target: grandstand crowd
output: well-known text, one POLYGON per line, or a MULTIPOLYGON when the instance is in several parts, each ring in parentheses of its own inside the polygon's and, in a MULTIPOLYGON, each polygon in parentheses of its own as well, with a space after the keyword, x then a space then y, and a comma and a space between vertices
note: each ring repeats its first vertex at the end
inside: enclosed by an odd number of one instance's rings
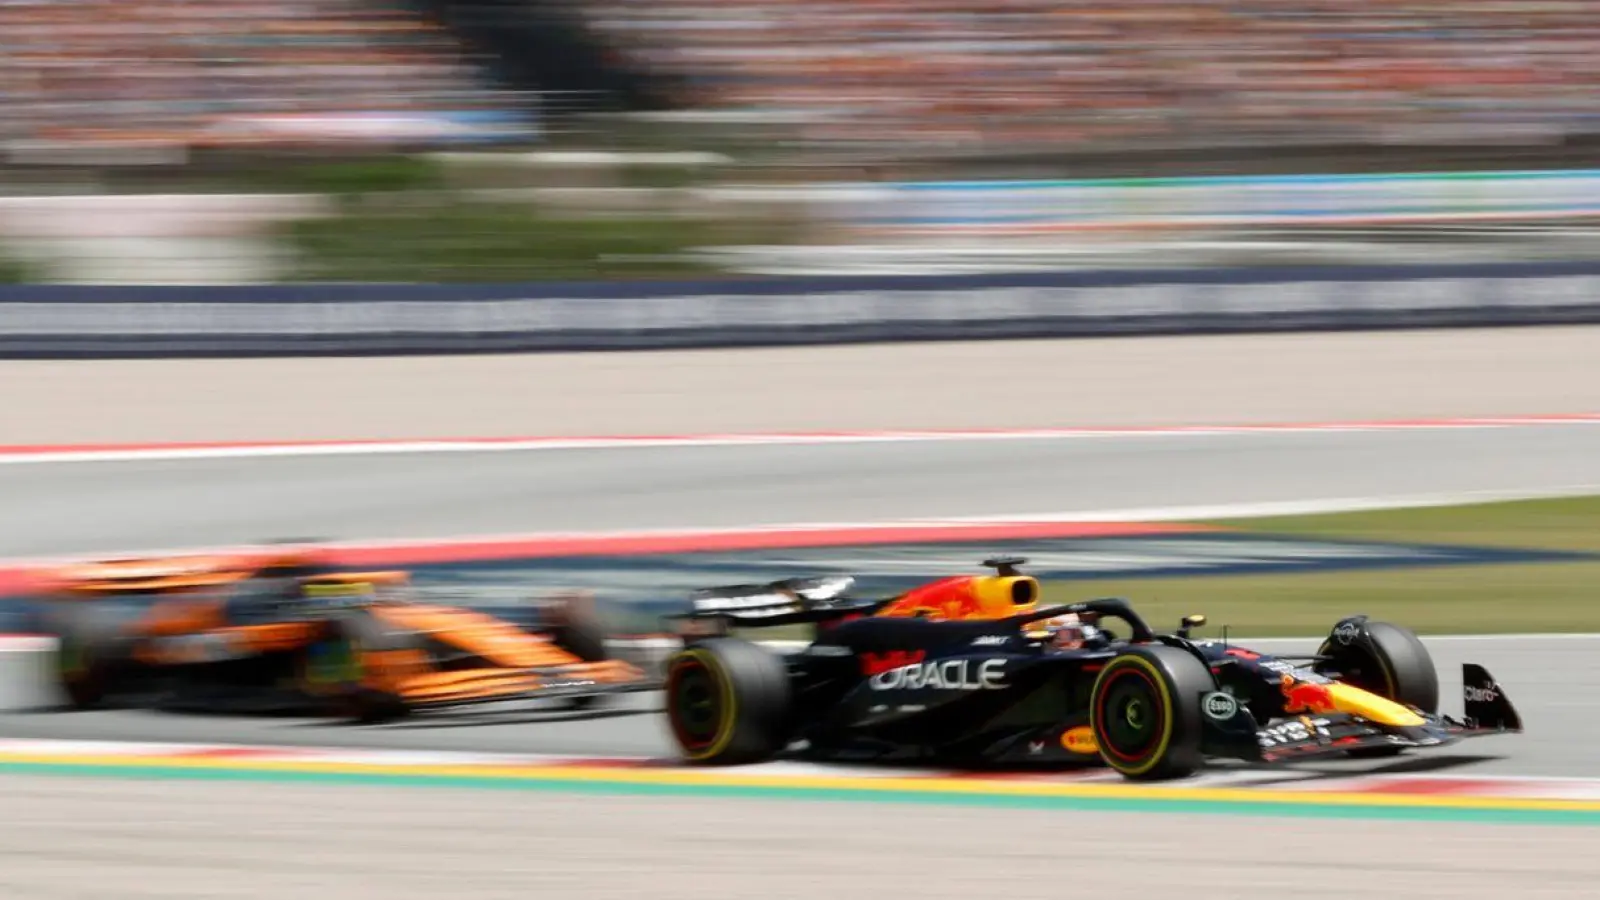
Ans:
POLYGON ((418 17, 359 0, 0 0, 0 128, 7 140, 62 143, 172 141, 193 145, 239 143, 296 133, 295 123, 381 122, 383 117, 482 108, 495 102, 480 86, 476 68, 446 34, 418 17))
POLYGON ((1593 0, 958 0, 597 0, 595 22, 617 42, 656 68, 694 78, 699 106, 814 113, 816 136, 837 141, 999 145, 1030 141, 1108 143, 1255 141, 1408 140, 1431 133, 1446 138, 1491 139, 1559 134, 1592 128, 1600 111, 1600 2, 1593 0))
MULTIPOLYGON (((644 70, 669 74, 689 86, 683 106, 804 117, 806 134, 825 141, 989 146, 1025 143, 1134 144, 1286 141, 1487 140, 1552 136, 1592 130, 1600 109, 1600 0, 808 0, 591 0, 581 5, 594 31, 644 70)), ((196 142, 247 139, 226 125, 246 115, 350 116, 494 106, 476 66, 446 34, 409 13, 356 0, 0 0, 0 83, 7 136, 63 140, 174 134, 196 142)))

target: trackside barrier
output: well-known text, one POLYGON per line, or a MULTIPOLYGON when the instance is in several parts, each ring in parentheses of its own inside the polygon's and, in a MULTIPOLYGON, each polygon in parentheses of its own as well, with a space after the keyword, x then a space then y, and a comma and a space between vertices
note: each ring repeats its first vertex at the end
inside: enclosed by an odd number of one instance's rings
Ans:
POLYGON ((0 287, 0 358, 365 355, 476 352, 606 350, 1134 334, 1438 327, 1600 322, 1600 263, 1264 268, 1142 272, 1124 271, 921 277, 847 277, 675 282, 485 285, 380 285, 115 287, 50 285, 0 287))
POLYGON ((1336 225, 1490 221, 1531 221, 1600 215, 1600 169, 1460 172, 1106 179, 1057 181, 904 182, 877 185, 873 204, 852 209, 847 220, 866 231, 919 234, 1030 234, 1099 229, 1336 225))

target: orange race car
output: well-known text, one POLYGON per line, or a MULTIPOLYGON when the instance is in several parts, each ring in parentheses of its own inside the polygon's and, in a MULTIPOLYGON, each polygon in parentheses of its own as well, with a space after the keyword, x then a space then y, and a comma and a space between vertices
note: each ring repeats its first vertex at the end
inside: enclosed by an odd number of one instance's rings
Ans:
POLYGON ((510 700, 551 699, 579 708, 608 695, 658 688, 642 669, 608 656, 604 632, 586 596, 566 597, 534 607, 536 621, 526 626, 463 607, 425 603, 413 596, 409 574, 402 571, 342 572, 302 550, 237 556, 199 556, 104 561, 59 569, 44 576, 40 619, 59 642, 59 682, 71 707, 83 709, 116 703, 226 712, 331 714, 366 722, 394 720, 414 712, 510 700))

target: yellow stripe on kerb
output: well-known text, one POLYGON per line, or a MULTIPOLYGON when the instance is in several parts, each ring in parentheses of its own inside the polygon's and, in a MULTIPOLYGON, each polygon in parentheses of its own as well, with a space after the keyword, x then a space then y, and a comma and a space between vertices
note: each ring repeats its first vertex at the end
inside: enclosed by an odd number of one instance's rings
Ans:
POLYGON ((742 775, 703 769, 618 769, 605 767, 475 764, 390 764, 276 760, 203 759, 192 757, 0 753, 0 763, 129 770, 130 774, 142 769, 181 769, 247 772, 402 776, 445 779, 458 778, 554 782, 801 789, 872 794, 878 792, 917 792, 931 795, 1045 797, 1117 800, 1168 800, 1263 805, 1307 805, 1379 808, 1600 812, 1600 800, 1347 793, 1331 791, 1299 792, 1263 789, 1146 786, 1131 784, 1072 784, 930 777, 787 775, 742 775))

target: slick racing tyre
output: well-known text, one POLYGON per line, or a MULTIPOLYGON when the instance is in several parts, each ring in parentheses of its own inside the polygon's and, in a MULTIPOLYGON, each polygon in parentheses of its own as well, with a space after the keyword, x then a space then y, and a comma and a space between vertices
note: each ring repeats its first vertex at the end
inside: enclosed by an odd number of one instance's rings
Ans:
POLYGON ((609 658, 606 627, 590 598, 578 598, 564 604, 558 621, 551 630, 551 636, 558 646, 588 662, 604 661, 609 658))
POLYGON ((375 724, 399 720, 409 715, 410 709, 403 696, 373 677, 369 669, 375 654, 420 652, 421 642, 413 633, 389 631, 370 615, 358 613, 329 621, 322 635, 305 647, 298 665, 298 678, 301 691, 314 700, 326 705, 334 714, 364 724, 375 724))
POLYGON ((58 683, 70 707, 76 709, 90 709, 102 706, 133 672, 135 663, 132 657, 133 641, 123 634, 122 626, 126 617, 115 610, 87 602, 72 602, 53 606, 44 615, 44 627, 59 641, 55 657, 58 683))
POLYGON ((1337 677, 1341 681, 1430 714, 1438 712, 1440 691, 1437 671, 1429 652, 1419 638, 1410 630, 1387 622, 1346 620, 1340 623, 1318 649, 1318 670, 1337 677), (1354 629, 1343 628, 1347 623, 1354 624, 1354 629))
MULTIPOLYGON (((610 658, 609 648, 606 641, 607 631, 590 598, 577 598, 564 605, 557 624, 551 629, 550 637, 558 646, 586 662, 601 662, 610 658)), ((586 709, 597 705, 603 698, 599 695, 573 697, 564 703, 570 709, 586 709)))
MULTIPOLYGON (((1439 684, 1437 672, 1429 652, 1413 631, 1390 623, 1355 619, 1340 622, 1318 649, 1318 670, 1338 680, 1429 714, 1436 714, 1439 706, 1439 684)), ((1404 750, 1398 747, 1378 747, 1352 751, 1350 755, 1357 758, 1395 757, 1404 750)))
POLYGON ((1090 726, 1105 764, 1129 779, 1146 780, 1181 778, 1192 774, 1204 764, 1201 749, 1201 701, 1206 694, 1217 689, 1208 667, 1187 652, 1173 647, 1154 645, 1129 647, 1107 662, 1097 677, 1090 694, 1090 726))
POLYGON ((686 761, 700 765, 736 765, 758 762, 771 758, 786 746, 791 695, 788 672, 782 658, 750 642, 726 637, 696 642, 673 654, 666 662, 666 711, 670 730, 686 761))

